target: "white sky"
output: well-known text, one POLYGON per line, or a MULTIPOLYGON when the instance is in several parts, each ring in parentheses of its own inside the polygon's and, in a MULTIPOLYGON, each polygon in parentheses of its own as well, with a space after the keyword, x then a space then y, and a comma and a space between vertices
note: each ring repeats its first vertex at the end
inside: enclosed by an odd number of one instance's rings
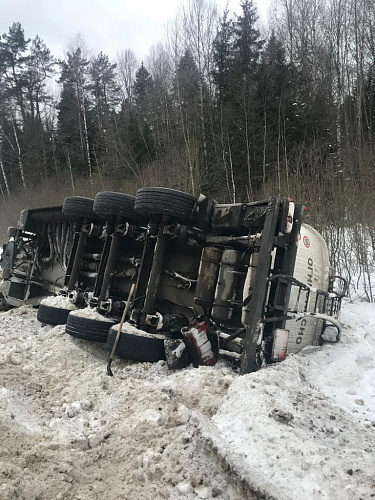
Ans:
MULTIPOLYGON (((117 51, 130 48, 140 60, 145 58, 152 44, 164 39, 167 21, 172 20, 181 4, 180 0, 4 0, 0 0, 0 34, 7 32, 10 25, 14 22, 21 22, 27 37, 32 38, 39 34, 56 57, 62 57, 68 43, 79 32, 89 48, 95 53, 102 51, 109 55, 110 59, 115 60, 117 51)), ((265 19, 268 6, 270 0, 256 0, 261 18, 265 19)), ((228 0, 230 12, 240 13, 240 0, 228 0)), ((219 0, 218 4, 221 12, 227 1, 219 0)))

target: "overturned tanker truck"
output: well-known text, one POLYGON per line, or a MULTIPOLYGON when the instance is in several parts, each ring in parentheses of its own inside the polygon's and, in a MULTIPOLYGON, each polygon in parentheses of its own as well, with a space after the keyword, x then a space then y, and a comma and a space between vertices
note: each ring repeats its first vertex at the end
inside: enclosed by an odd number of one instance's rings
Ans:
POLYGON ((66 326, 66 332, 76 338, 107 343, 107 348, 121 357, 138 361, 157 361, 165 358, 171 368, 181 367, 192 361, 195 366, 214 364, 220 356, 227 358, 244 373, 252 372, 265 365, 283 360, 287 353, 296 353, 306 346, 320 344, 327 326, 339 338, 341 329, 338 317, 342 300, 348 284, 330 270, 327 247, 321 235, 309 225, 303 223, 304 206, 289 199, 274 198, 249 203, 221 204, 202 195, 198 199, 184 192, 158 187, 140 188, 135 197, 123 193, 99 192, 94 200, 78 197, 69 197, 49 221, 46 214, 31 212, 30 218, 43 220, 28 227, 25 223, 13 231, 10 241, 4 249, 7 265, 2 290, 9 304, 16 305, 30 301, 18 291, 17 300, 13 297, 14 283, 20 283, 19 269, 26 267, 30 277, 24 287, 36 284, 44 289, 42 295, 58 295, 65 303, 42 301, 40 320, 55 325, 57 316, 66 326), (56 268, 65 273, 56 287, 56 268), (118 324, 126 307, 125 322, 118 324), (31 245, 33 252, 25 251, 24 246, 31 245))
POLYGON ((80 248, 85 248, 87 253, 94 255, 101 252, 103 244, 102 239, 98 237, 102 232, 102 220, 92 210, 93 200, 81 197, 69 197, 66 211, 60 206, 22 210, 19 219, 17 226, 8 228, 8 243, 4 245, 1 259, 2 279, 0 291, 7 305, 17 307, 25 304, 34 306, 38 306, 45 297, 56 296, 61 289, 69 288, 69 282, 76 281, 79 273, 81 285, 87 288, 93 283, 92 276, 88 271, 90 267, 95 266, 93 262, 79 262, 74 269, 75 255, 80 252, 80 248))

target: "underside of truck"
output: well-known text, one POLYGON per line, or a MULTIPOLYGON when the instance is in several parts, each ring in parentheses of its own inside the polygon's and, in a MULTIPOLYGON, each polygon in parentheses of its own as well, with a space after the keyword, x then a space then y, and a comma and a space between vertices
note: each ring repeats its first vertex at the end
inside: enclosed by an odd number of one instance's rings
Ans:
POLYGON ((326 325, 333 325, 340 334, 338 315, 347 283, 329 272, 328 255, 324 241, 316 231, 303 223, 304 206, 287 199, 273 198, 249 203, 221 204, 202 195, 198 198, 182 192, 165 188, 152 187, 140 189, 135 197, 122 193, 100 192, 94 200, 69 196, 62 207, 22 212, 18 227, 10 229, 10 240, 3 252, 3 294, 10 305, 37 304, 43 296, 60 294, 70 300, 77 310, 66 314, 66 332, 78 338, 107 342, 109 349, 126 358, 147 361, 166 359, 172 368, 192 360, 194 364, 214 364, 220 355, 227 358, 244 373, 254 371, 263 365, 283 360, 287 352, 297 352, 306 345, 319 343, 326 325), (121 330, 116 329, 126 307, 127 316, 121 330), (94 310, 99 314, 96 319, 87 312, 94 310))

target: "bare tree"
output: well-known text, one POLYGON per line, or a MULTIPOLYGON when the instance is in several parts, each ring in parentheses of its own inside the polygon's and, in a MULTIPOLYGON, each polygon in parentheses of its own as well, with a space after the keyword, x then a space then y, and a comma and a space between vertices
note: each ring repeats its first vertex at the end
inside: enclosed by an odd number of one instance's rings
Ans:
POLYGON ((11 115, 11 122, 15 141, 17 150, 17 157, 19 169, 23 187, 26 192, 27 187, 26 186, 26 181, 24 167, 22 159, 22 156, 20 144, 18 136, 18 133, 15 120, 15 113, 11 115))
POLYGON ((131 49, 126 49, 117 53, 117 71, 118 83, 122 93, 123 99, 125 101, 132 102, 132 87, 134 82, 135 76, 136 71, 139 66, 139 63, 134 53, 131 49))
POLYGON ((211 0, 190 0, 182 9, 181 15, 184 31, 184 45, 190 51, 194 58, 201 78, 199 80, 199 113, 201 133, 203 149, 203 181, 202 189, 209 193, 209 186, 211 178, 211 166, 208 158, 207 133, 205 117, 205 111, 208 115, 212 107, 212 73, 213 67, 212 46, 217 30, 219 20, 216 3, 211 0), (207 88, 211 90, 207 96, 207 88))
POLYGON ((183 20, 179 12, 174 20, 168 24, 167 31, 167 37, 168 49, 171 55, 172 67, 174 78, 174 86, 176 102, 177 114, 176 122, 183 138, 184 148, 184 155, 188 166, 190 181, 190 188, 192 193, 195 194, 196 188, 196 179, 197 177, 196 166, 198 162, 197 151, 189 129, 186 113, 184 113, 181 88, 183 84, 179 76, 178 68, 184 52, 184 40, 182 35, 183 31, 183 20))
POLYGON ((147 67, 149 68, 153 81, 152 105, 154 110, 154 122, 155 126, 154 133, 156 145, 162 149, 166 147, 173 148, 173 116, 174 112, 170 95, 173 84, 173 61, 167 46, 160 42, 151 47, 149 55, 146 60, 147 67))
POLYGON ((9 185, 7 177, 5 171, 4 166, 2 153, 3 147, 3 131, 1 127, 0 128, 0 167, 4 182, 8 196, 10 195, 9 185))

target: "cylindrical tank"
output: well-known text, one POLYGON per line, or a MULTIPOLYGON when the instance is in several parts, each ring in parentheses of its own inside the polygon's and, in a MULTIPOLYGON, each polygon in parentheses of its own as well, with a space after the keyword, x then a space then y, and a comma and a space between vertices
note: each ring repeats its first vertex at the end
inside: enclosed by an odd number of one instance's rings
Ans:
POLYGON ((233 315, 234 306, 233 301, 236 300, 236 296, 237 284, 241 274, 239 266, 242 253, 235 250, 230 249, 223 251, 215 294, 214 303, 212 310, 212 318, 218 321, 227 321, 231 319, 233 315))
MULTIPOLYGON (((329 283, 329 259, 327 246, 323 237, 314 228, 304 223, 301 228, 294 271, 293 276, 298 280, 309 285, 312 288, 328 291, 329 283)), ((322 320, 311 317, 307 317, 297 321, 291 320, 286 322, 286 328, 289 330, 288 353, 295 353, 299 351, 307 345, 317 345, 322 327, 322 320)), ((306 294, 302 293, 298 301, 298 287, 292 287, 291 298, 290 296, 289 306, 292 311, 302 312, 306 305, 306 294)), ((316 292, 313 290, 310 295, 310 299, 307 305, 307 312, 313 312, 316 299, 316 292)))
POLYGON ((220 249, 212 247, 205 247, 202 252, 196 289, 196 294, 194 298, 194 302, 204 308, 211 308, 214 300, 215 293, 221 258, 222 258, 223 251, 220 249))

